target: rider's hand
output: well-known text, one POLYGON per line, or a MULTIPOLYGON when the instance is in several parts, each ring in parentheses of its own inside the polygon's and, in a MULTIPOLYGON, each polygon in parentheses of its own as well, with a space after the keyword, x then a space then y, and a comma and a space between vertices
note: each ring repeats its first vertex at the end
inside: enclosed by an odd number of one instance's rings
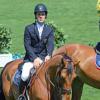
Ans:
POLYGON ((34 60, 33 64, 35 68, 37 68, 44 62, 38 57, 34 60))
POLYGON ((49 59, 52 57, 47 55, 45 58, 45 62, 49 60, 49 59))

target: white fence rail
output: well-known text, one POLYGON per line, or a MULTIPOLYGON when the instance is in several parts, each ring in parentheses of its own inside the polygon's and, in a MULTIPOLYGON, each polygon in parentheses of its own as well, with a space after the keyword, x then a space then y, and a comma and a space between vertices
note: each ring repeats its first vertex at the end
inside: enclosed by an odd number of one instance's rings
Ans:
POLYGON ((13 54, 0 54, 0 67, 4 67, 7 63, 13 60, 12 55, 13 54))

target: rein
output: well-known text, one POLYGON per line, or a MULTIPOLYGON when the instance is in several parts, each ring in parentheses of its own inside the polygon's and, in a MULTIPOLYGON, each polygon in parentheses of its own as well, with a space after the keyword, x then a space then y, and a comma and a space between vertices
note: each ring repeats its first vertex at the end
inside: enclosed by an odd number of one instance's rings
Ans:
POLYGON ((48 100, 49 100, 50 95, 49 94, 50 89, 49 91, 48 86, 47 84, 47 87, 45 83, 43 83, 43 82, 38 75, 39 73, 42 69, 43 67, 44 69, 44 66, 45 62, 43 62, 40 66, 36 72, 36 74, 32 76, 31 75, 30 84, 31 86, 34 85, 36 79, 38 78, 41 82, 43 86, 47 89, 48 95, 48 100), (32 81, 33 81, 33 82, 32 83, 32 81))
POLYGON ((45 85, 39 77, 38 75, 40 71, 41 71, 44 66, 45 62, 43 62, 40 66, 36 72, 36 74, 32 76, 31 77, 30 81, 31 85, 32 86, 37 78, 39 78, 41 81, 44 87, 47 87, 45 85), (33 79, 33 83, 32 81, 33 79))
POLYGON ((48 70, 46 73, 46 78, 53 87, 55 87, 55 85, 50 79, 48 74, 48 70))

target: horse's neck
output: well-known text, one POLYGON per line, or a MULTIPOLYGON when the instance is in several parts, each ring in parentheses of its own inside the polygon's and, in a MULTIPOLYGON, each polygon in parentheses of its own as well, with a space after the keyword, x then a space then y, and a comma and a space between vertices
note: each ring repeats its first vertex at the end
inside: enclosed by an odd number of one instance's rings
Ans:
POLYGON ((61 59, 62 59, 62 56, 61 55, 58 55, 52 58, 46 62, 43 66, 42 65, 40 71, 39 70, 38 77, 39 77, 38 80, 41 80, 42 84, 46 84, 46 78, 49 78, 49 76, 51 77, 54 77, 56 73, 57 67, 60 64, 61 64, 61 59), (49 75, 49 76, 48 76, 49 75))
POLYGON ((79 58, 78 60, 80 51, 80 45, 76 44, 74 44, 66 46, 66 55, 70 57, 71 57, 72 61, 73 59, 74 64, 80 63, 79 62, 79 58))
POLYGON ((72 59, 75 63, 79 62, 77 61, 76 60, 78 56, 77 56, 79 53, 80 45, 78 44, 71 44, 69 45, 65 45, 57 49, 53 54, 54 56, 57 55, 66 55, 72 58, 72 59))
POLYGON ((76 52, 78 52, 78 48, 81 47, 77 44, 72 44, 68 45, 65 45, 59 48, 53 52, 53 56, 58 55, 60 55, 67 54, 65 55, 69 56, 75 55, 76 52))
POLYGON ((54 67, 61 63, 61 60, 63 56, 61 55, 57 55, 53 56, 50 60, 45 63, 45 68, 47 69, 51 67, 54 67))
POLYGON ((62 55, 57 55, 53 56, 50 60, 46 62, 44 67, 45 71, 45 74, 47 72, 52 75, 54 75, 56 73, 57 69, 58 66, 61 65, 62 61, 62 55))
POLYGON ((53 52, 53 56, 57 55, 61 55, 66 53, 66 45, 63 46, 59 48, 53 52))
POLYGON ((66 46, 66 55, 70 56, 71 57, 75 55, 79 52, 79 45, 70 45, 66 46))
POLYGON ((40 77, 44 76, 42 77, 44 77, 46 72, 50 69, 51 69, 55 70, 58 65, 62 63, 61 62, 62 56, 61 55, 57 55, 51 58, 51 59, 46 62, 45 62, 43 66, 41 66, 41 68, 39 72, 40 77))

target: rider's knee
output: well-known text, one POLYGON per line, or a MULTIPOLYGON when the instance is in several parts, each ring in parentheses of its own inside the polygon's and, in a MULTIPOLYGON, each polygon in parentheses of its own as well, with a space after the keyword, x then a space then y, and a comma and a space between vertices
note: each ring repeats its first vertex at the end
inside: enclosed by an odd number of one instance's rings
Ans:
POLYGON ((30 72, 33 66, 33 63, 32 62, 28 62, 24 64, 23 67, 21 77, 22 80, 25 81, 29 78, 30 72))

